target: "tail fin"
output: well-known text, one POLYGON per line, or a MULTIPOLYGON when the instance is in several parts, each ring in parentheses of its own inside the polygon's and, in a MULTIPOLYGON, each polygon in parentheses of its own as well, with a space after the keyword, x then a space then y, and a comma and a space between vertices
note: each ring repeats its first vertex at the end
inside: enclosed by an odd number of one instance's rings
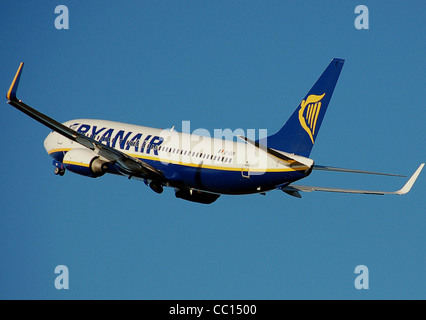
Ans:
POLYGON ((345 60, 334 58, 305 97, 292 115, 282 128, 276 134, 267 137, 267 147, 307 157, 309 156, 315 141, 336 84, 345 60))

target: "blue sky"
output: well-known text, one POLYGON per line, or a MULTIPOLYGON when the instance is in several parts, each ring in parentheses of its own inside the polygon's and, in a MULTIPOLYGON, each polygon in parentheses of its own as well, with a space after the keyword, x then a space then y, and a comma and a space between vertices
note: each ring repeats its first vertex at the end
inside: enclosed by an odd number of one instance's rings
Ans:
MULTIPOLYGON (((25 61, 19 97, 35 108, 59 121, 81 118, 100 118, 163 128, 175 125, 178 130, 183 120, 190 120, 192 129, 268 129, 271 134, 280 128, 334 56, 347 59, 311 156, 319 164, 411 175, 426 158, 424 125, 426 118, 423 102, 426 49, 424 15, 426 4, 422 2, 384 1, 110 1, 67 1, 2 1, 0 27, 0 87, 6 92, 20 61, 25 61), (69 30, 56 30, 54 9, 60 3, 69 8, 69 30), (369 30, 356 30, 354 8, 360 4, 368 5, 369 30)), ((421 174, 412 191, 404 196, 371 196, 318 193, 306 193, 299 200, 276 190, 265 195, 223 196, 214 204, 207 206, 175 199, 173 190, 167 190, 161 195, 155 194, 141 182, 113 176, 91 179, 67 173, 64 177, 54 176, 51 160, 43 148, 43 141, 49 130, 6 104, 5 99, 0 118, 2 141, 0 240, 0 299, 422 299, 426 298, 426 245, 425 172, 421 174), (369 270, 369 290, 357 290, 354 286, 356 265, 366 265, 369 270), (69 290, 57 290, 54 285, 56 265, 66 265, 69 270, 69 290)), ((337 187, 394 190, 405 184, 405 178, 374 177, 350 174, 314 172, 303 184, 337 187)))

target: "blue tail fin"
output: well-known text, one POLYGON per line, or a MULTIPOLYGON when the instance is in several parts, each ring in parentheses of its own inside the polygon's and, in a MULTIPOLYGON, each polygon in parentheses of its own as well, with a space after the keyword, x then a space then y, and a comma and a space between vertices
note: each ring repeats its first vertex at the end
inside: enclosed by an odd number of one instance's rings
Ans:
POLYGON ((311 89, 304 98, 290 118, 280 130, 267 138, 267 147, 307 157, 309 156, 315 141, 336 84, 345 60, 334 58, 311 89))

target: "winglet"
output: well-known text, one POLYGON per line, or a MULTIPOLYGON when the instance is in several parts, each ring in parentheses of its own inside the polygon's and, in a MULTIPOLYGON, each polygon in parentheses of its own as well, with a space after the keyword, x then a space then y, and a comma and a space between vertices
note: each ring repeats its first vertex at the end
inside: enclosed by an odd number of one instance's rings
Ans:
POLYGON ((18 100, 16 96, 17 89, 19 84, 19 82, 21 75, 24 63, 22 62, 21 62, 19 67, 14 78, 8 91, 6 95, 7 100, 16 101, 18 100))
POLYGON ((411 189, 417 179, 425 164, 426 163, 422 163, 411 177, 403 187, 399 190, 395 192, 396 194, 401 195, 408 193, 411 189))

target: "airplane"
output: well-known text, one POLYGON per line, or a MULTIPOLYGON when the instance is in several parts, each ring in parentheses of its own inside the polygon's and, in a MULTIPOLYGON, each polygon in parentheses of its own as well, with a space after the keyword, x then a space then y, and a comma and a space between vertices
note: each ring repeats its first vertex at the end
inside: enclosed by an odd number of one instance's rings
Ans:
POLYGON ((331 192, 384 195, 391 194, 401 195, 409 192, 424 166, 423 162, 402 188, 396 191, 376 191, 334 188, 298 185, 293 183, 309 176, 313 170, 319 170, 393 176, 400 175, 317 165, 309 157, 344 63, 344 59, 334 58, 306 95, 285 124, 275 134, 255 140, 239 134, 237 141, 214 138, 176 131, 172 128, 166 130, 105 120, 85 119, 72 120, 61 123, 30 107, 17 97, 17 91, 24 63, 20 63, 6 96, 9 104, 52 130, 43 142, 47 153, 53 158, 54 174, 61 176, 67 171, 94 178, 102 176, 107 173, 140 179, 156 193, 162 193, 164 187, 174 188, 176 198, 209 205, 214 202, 222 195, 263 194, 272 190, 280 190, 294 197, 301 198, 300 192, 322 191, 331 192))

